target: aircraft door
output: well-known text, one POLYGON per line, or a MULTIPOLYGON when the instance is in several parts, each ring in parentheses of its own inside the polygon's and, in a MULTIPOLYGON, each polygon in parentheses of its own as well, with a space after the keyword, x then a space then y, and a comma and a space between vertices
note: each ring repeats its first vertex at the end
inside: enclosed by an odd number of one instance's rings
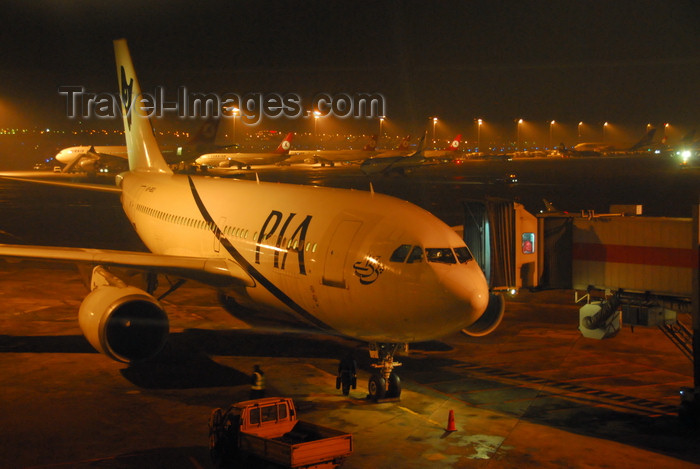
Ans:
POLYGON ((354 220, 343 220, 335 229, 325 256, 324 267, 322 282, 325 285, 342 288, 346 288, 345 275, 345 268, 348 253, 354 239, 362 224, 362 222, 354 220))

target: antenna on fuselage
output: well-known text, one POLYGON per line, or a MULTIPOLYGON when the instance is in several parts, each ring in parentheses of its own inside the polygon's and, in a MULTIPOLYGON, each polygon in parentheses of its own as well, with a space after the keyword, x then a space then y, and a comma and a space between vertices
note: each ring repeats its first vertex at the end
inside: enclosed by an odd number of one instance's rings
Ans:
POLYGON ((371 196, 374 196, 374 190, 372 182, 370 182, 370 190, 371 196))

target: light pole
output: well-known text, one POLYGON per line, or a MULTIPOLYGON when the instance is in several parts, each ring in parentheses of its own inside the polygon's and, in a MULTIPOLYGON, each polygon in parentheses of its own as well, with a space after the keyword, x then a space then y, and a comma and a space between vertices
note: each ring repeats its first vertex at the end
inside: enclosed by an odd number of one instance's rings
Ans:
POLYGON ((520 128, 524 121, 521 117, 517 122, 516 129, 517 138, 516 145, 516 149, 517 151, 520 147, 520 128))
POLYGON ((577 134, 579 143, 581 140, 581 128, 583 124, 583 123, 581 120, 578 124, 577 129, 577 134))
POLYGON ((436 124, 438 120, 437 116, 432 118, 433 126, 433 132, 432 137, 433 145, 435 145, 435 136, 436 124))
POLYGON ((670 125, 669 123, 665 123, 664 126, 664 132, 663 139, 666 139, 667 137, 667 132, 668 128, 670 125))
POLYGON ((380 116, 379 121, 379 139, 383 138, 382 137, 382 131, 383 123, 385 119, 385 116, 380 116))
POLYGON ((606 129, 608 125, 609 125, 607 121, 603 123, 603 142, 607 141, 606 140, 606 129))
POLYGON ((480 151, 480 130, 483 123, 483 121, 480 117, 477 121, 477 152, 480 151))
POLYGON ((556 122, 557 121, 553 120, 550 122, 549 129, 549 147, 550 151, 553 147, 552 145, 553 139, 553 129, 554 125, 556 122))
POLYGON ((317 138, 317 122, 321 114, 318 110, 314 110, 316 111, 313 111, 314 121, 314 138, 317 138))
POLYGON ((236 141, 236 116, 239 112, 240 111, 239 108, 235 107, 232 109, 233 117, 233 143, 237 142, 236 141))

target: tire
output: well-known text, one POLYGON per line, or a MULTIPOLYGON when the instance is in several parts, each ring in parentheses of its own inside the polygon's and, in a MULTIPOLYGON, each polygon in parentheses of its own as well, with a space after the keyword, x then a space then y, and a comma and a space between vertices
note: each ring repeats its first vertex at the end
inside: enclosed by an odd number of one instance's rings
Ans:
POLYGON ((224 458, 221 441, 223 433, 223 413, 221 408, 216 408, 211 414, 209 420, 209 450, 211 459, 215 467, 220 467, 224 458))
POLYGON ((221 408, 217 408, 212 411, 210 416, 208 425, 209 427, 209 435, 220 433, 223 429, 223 412, 221 408))
POLYGON ((402 389, 401 388, 401 383, 400 379, 398 375, 394 373, 392 373, 389 378, 389 384, 387 392, 386 397, 391 398, 399 398, 401 394, 402 389))
POLYGON ((368 387, 369 394, 369 398, 376 401, 385 397, 386 389, 386 383, 383 377, 375 374, 370 377, 368 387))

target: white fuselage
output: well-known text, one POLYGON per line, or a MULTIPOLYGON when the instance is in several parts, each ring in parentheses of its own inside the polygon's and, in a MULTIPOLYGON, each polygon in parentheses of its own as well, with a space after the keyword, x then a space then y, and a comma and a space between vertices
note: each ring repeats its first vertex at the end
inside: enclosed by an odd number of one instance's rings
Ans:
POLYGON ((195 161, 196 164, 214 167, 227 166, 242 166, 265 165, 269 165, 278 163, 287 159, 289 155, 286 153, 271 152, 267 153, 210 153, 199 156, 195 161))
MULTIPOLYGON (((71 164, 75 159, 84 155, 90 151, 91 146, 73 146, 61 150, 55 157, 56 160, 64 164, 71 164)), ((93 151, 97 154, 106 154, 122 158, 127 159, 127 150, 126 146, 95 146, 93 151)))
POLYGON ((479 318, 487 306, 489 295, 484 275, 474 260, 450 263, 430 262, 424 256, 417 262, 391 261, 392 255, 401 244, 422 248, 464 248, 464 242, 453 230, 429 213, 407 202, 387 196, 360 191, 181 175, 136 172, 125 173, 121 185, 124 210, 138 234, 150 250, 159 254, 230 259, 243 267, 253 279, 254 286, 238 286, 225 292, 242 305, 281 312, 298 321, 366 341, 387 342, 410 342, 434 339, 470 325, 479 318))

